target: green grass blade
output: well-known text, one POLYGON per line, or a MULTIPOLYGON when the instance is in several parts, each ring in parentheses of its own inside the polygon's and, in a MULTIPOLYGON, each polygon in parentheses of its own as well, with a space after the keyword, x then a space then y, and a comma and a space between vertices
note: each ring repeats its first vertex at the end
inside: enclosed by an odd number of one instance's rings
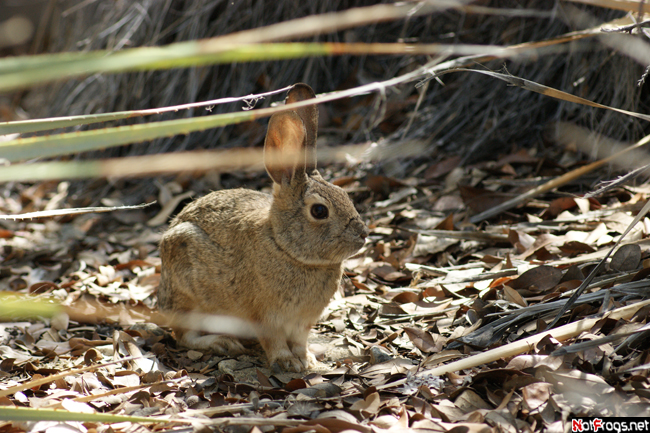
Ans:
POLYGON ((121 145, 152 140, 158 138, 188 133, 252 120, 269 114, 278 110, 266 109, 252 111, 222 114, 150 123, 146 124, 131 125, 80 132, 75 132, 13 140, 6 142, 0 143, 0 157, 13 162, 26 159, 58 156, 73 153, 104 149, 121 145))
POLYGON ((104 52, 74 53, 57 54, 31 57, 20 57, 12 58, 8 61, 0 61, 0 91, 22 88, 62 78, 94 74, 100 72, 119 72, 192 67, 214 64, 285 59, 329 54, 324 44, 311 43, 293 44, 265 44, 247 45, 226 51, 217 49, 206 52, 202 41, 194 41, 186 43, 169 45, 165 47, 146 47, 108 53, 104 52))
POLYGON ((322 44, 307 44, 288 46, 284 44, 264 44, 271 42, 301 38, 338 31, 362 25, 428 14, 448 8, 449 5, 396 3, 348 9, 340 12, 309 16, 214 38, 176 43, 161 47, 133 48, 116 52, 100 51, 84 53, 68 53, 0 59, 0 91, 25 87, 50 80, 95 73, 175 68, 220 63, 289 58, 308 55, 306 51, 313 50, 310 55, 325 55, 322 44))
POLYGON ((198 102, 165 107, 140 110, 124 111, 108 113, 38 119, 4 122, 0 122, 0 135, 19 133, 25 133, 42 131, 104 122, 137 117, 141 117, 171 112, 176 112, 192 108, 197 108, 244 101, 253 101, 265 98, 269 96, 285 92, 291 88, 288 85, 287 87, 258 94, 239 97, 230 97, 198 102))
POLYGON ((63 410, 25 408, 15 407, 0 407, 0 420, 11 421, 62 421, 101 422, 115 423, 122 422, 145 423, 154 423, 169 422, 169 420, 149 417, 143 417, 119 415, 96 413, 91 413, 71 412, 63 410))
POLYGON ((61 307, 57 304, 38 298, 34 298, 13 292, 0 292, 0 318, 9 318, 48 317, 52 317, 61 311, 61 307))
POLYGON ((378 90, 393 85, 418 79, 435 62, 431 62, 416 70, 384 82, 369 84, 345 91, 336 92, 316 99, 303 101, 283 106, 242 112, 221 114, 185 119, 181 119, 145 124, 124 126, 88 131, 18 139, 0 143, 0 157, 12 162, 27 159, 58 156, 68 154, 94 150, 98 150, 121 145, 151 140, 162 137, 188 133, 226 125, 249 121, 271 115, 276 112, 310 105, 314 103, 322 103, 359 95, 378 90))
POLYGON ((28 133, 70 127, 118 120, 138 116, 143 116, 156 113, 136 114, 138 111, 121 111, 123 112, 102 113, 104 114, 74 116, 53 118, 6 122, 0 122, 0 135, 19 133, 28 133))
POLYGON ((83 76, 101 72, 107 73, 192 67, 216 64, 290 59, 306 57, 351 54, 355 55, 370 54, 416 55, 421 54, 432 55, 440 53, 462 55, 497 55, 501 57, 518 56, 522 53, 505 47, 489 45, 416 44, 390 43, 365 44, 361 43, 265 43, 244 45, 226 49, 222 46, 211 44, 206 45, 205 41, 192 41, 186 43, 169 45, 164 47, 145 47, 113 52, 99 51, 93 52, 67 53, 0 59, 0 91, 27 87, 49 81, 68 77, 83 76))

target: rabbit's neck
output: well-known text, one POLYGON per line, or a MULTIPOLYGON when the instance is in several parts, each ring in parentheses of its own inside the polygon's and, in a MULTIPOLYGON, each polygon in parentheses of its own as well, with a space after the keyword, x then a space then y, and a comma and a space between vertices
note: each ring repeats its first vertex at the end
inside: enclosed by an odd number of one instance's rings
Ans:
POLYGON ((311 268, 317 268, 340 269, 342 268, 342 262, 330 262, 323 260, 307 260, 300 258, 296 257, 294 253, 288 249, 283 247, 277 240, 274 234, 272 228, 270 237, 274 244, 278 252, 290 260, 298 265, 303 266, 307 266, 311 268))

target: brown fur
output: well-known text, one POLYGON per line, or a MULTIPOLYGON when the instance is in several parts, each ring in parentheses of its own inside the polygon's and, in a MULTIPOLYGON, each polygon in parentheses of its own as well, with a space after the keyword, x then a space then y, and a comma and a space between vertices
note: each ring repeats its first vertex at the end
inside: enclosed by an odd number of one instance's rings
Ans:
MULTIPOLYGON (((267 170, 274 182, 273 196, 250 190, 239 189, 214 192, 188 205, 173 221, 161 241, 162 272, 159 293, 160 310, 168 313, 195 312, 233 316, 250 322, 271 364, 277 362, 283 370, 300 371, 309 366, 310 358, 307 348, 308 333, 338 287, 342 274, 342 262, 363 247, 368 231, 344 190, 325 181, 315 169, 315 147, 318 109, 277 113, 270 120, 265 149, 274 148, 290 156, 290 165, 277 165, 264 158, 267 170), (313 205, 325 205, 328 210, 328 218, 317 219, 311 215, 313 205), (298 159, 296 149, 301 149, 298 159)), ((244 349, 236 339, 219 335, 201 336, 193 331, 186 332, 180 328, 175 330, 178 341, 185 346, 203 349, 209 348, 221 353, 235 354, 244 349)), ((289 92, 288 101, 308 99, 305 94, 315 97, 309 85, 298 84, 289 92)))

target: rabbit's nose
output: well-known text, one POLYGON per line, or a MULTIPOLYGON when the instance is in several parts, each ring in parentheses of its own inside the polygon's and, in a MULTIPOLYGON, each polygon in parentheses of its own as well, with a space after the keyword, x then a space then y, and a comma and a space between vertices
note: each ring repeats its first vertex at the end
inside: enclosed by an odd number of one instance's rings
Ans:
POLYGON ((368 236, 369 234, 369 230, 367 226, 362 222, 361 225, 359 232, 359 236, 363 239, 365 240, 368 236))
POLYGON ((350 219, 348 227, 360 238, 364 241, 369 235, 369 230, 365 223, 358 217, 350 219))

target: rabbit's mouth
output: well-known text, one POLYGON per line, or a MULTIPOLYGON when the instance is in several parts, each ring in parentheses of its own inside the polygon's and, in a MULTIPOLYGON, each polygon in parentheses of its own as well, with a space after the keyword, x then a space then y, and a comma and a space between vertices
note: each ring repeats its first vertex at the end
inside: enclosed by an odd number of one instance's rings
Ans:
POLYGON ((345 228, 345 232, 351 232, 353 239, 353 243, 358 246, 357 250, 365 245, 366 239, 369 234, 369 230, 365 224, 358 218, 351 218, 345 228))
POLYGON ((353 243, 353 245, 350 252, 349 253, 345 258, 346 259, 355 254, 365 245, 366 241, 365 237, 357 236, 359 237, 356 237, 353 243))

